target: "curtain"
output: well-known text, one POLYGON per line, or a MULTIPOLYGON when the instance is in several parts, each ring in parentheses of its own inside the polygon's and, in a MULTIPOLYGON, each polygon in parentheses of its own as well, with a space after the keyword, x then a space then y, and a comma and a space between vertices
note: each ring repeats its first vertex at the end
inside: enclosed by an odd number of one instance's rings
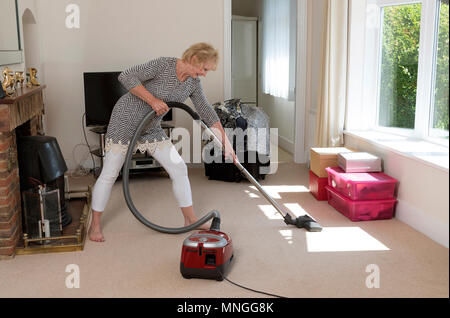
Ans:
POLYGON ((262 87, 263 93, 291 100, 294 95, 295 83, 295 72, 291 72, 291 68, 295 68, 295 50, 292 43, 296 42, 291 40, 295 35, 295 16, 292 15, 292 9, 295 2, 291 0, 263 0, 262 27, 262 87))
POLYGON ((347 100, 348 66, 347 59, 348 47, 349 17, 349 0, 328 0, 327 7, 327 24, 324 30, 323 37, 323 42, 322 71, 317 110, 317 119, 315 133, 315 147, 335 147, 344 145, 343 134, 347 100))

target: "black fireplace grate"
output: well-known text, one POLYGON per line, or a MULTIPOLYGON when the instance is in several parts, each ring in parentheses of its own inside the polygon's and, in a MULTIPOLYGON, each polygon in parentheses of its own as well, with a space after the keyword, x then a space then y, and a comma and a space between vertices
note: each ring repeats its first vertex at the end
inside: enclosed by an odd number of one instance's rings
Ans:
POLYGON ((60 236, 62 235, 62 221, 60 203, 59 189, 50 187, 40 186, 23 192, 24 214, 24 230, 28 235, 29 238, 42 238, 60 236))

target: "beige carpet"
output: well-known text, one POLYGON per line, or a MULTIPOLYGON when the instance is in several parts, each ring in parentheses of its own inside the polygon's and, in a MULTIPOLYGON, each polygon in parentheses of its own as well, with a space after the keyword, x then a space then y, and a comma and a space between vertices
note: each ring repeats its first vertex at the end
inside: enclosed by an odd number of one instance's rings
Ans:
MULTIPOLYGON (((228 277, 233 281, 255 289, 290 297, 449 297, 449 251, 396 219, 354 223, 337 212, 325 202, 317 202, 308 191, 308 171, 306 166, 280 162, 277 173, 269 176, 262 183, 279 203, 296 215, 309 213, 325 228, 322 233, 309 233, 304 230, 286 226, 263 197, 248 182, 230 183, 207 180, 202 169, 195 168, 189 170, 195 207, 198 215, 217 208, 222 214, 222 227, 233 239, 235 257, 228 277), (369 264, 375 264, 379 270, 379 288, 368 288, 365 281, 372 272, 365 272, 369 264)), ((83 252, 18 256, 11 260, 0 262, 0 297, 234 297, 263 297, 225 282, 181 278, 179 264, 182 242, 188 234, 168 235, 155 232, 140 224, 127 209, 122 192, 122 185, 119 180, 115 185, 104 218, 105 243, 87 242, 83 252), (78 264, 80 271, 80 289, 66 288, 66 267, 70 264, 78 264)), ((167 226, 181 226, 183 219, 177 208, 171 189, 171 184, 164 172, 134 176, 130 185, 136 206, 156 223, 167 226)))

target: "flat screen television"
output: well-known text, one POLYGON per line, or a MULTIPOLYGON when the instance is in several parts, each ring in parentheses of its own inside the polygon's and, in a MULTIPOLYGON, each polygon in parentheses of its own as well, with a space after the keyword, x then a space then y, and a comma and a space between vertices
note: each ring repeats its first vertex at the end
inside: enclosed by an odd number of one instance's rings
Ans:
MULTIPOLYGON (((112 111, 118 99, 122 96, 127 93, 127 91, 118 80, 119 72, 84 72, 84 79, 85 108, 86 118, 86 126, 90 127, 99 126, 108 126, 112 111)), ((172 121, 172 111, 171 109, 163 119, 165 121, 172 121)))

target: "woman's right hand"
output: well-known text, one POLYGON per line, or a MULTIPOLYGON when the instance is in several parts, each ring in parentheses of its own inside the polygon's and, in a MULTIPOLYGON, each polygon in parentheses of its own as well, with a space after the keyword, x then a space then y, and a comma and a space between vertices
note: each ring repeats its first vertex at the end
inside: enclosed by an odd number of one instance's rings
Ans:
POLYGON ((163 101, 157 98, 154 98, 150 103, 151 108, 155 111, 158 116, 162 115, 169 111, 169 108, 167 104, 163 101))
POLYGON ((138 85, 130 90, 131 93, 140 98, 148 104, 149 104, 151 108, 155 111, 158 116, 163 114, 169 111, 169 108, 167 104, 163 101, 155 97, 142 85, 138 85))

